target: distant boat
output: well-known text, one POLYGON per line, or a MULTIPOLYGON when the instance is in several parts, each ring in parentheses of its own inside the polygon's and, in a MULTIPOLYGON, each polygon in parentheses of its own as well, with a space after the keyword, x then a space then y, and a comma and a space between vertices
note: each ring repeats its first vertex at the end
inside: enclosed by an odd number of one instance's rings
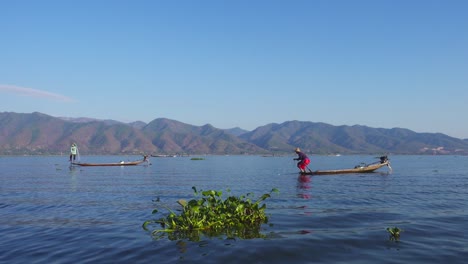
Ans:
POLYGON ((77 162, 71 160, 72 156, 70 154, 70 165, 75 166, 133 166, 141 164, 145 162, 149 163, 150 164, 148 157, 148 155, 143 155, 143 159, 141 160, 133 161, 129 161, 127 162, 123 161, 112 163, 82 163, 80 160, 80 156, 78 147, 75 144, 77 155, 77 162))
POLYGON ((123 161, 112 163, 87 163, 75 162, 71 162, 71 165, 80 166, 135 166, 143 163, 146 162, 149 164, 149 160, 148 160, 147 156, 144 156, 143 160, 134 161, 128 162, 123 161))
POLYGON ((362 164, 358 165, 351 169, 329 170, 320 170, 305 172, 301 172, 301 175, 331 175, 340 174, 361 173, 370 173, 382 167, 387 166, 390 170, 391 171, 392 169, 390 165, 390 161, 388 160, 387 156, 381 156, 379 162, 373 163, 368 165, 364 164, 362 164))
POLYGON ((153 154, 150 156, 155 157, 178 157, 178 155, 174 155, 176 154, 172 155, 167 155, 163 154, 153 155, 153 154))

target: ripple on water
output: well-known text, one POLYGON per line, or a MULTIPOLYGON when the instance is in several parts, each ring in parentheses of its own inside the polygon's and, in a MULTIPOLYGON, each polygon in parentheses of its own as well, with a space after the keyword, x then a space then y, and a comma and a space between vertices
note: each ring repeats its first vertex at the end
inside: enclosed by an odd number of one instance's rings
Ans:
MULTIPOLYGON (((464 263, 468 257, 467 240, 464 230, 467 222, 466 199, 468 192, 468 162, 458 157, 400 156, 391 157, 393 174, 380 173, 364 175, 298 177, 296 168, 290 157, 267 158, 246 156, 218 157, 207 156, 205 160, 195 162, 187 158, 152 159, 153 166, 128 168, 91 168, 69 169, 67 162, 62 162, 63 157, 20 157, 0 159, 2 199, 0 203, 0 263, 146 263, 150 262, 167 263, 361 263, 464 263), (164 206, 174 209, 179 198, 189 199, 193 197, 192 185, 204 190, 211 189, 222 190, 226 196, 229 188, 234 196, 251 192, 258 196, 275 188, 281 191, 267 200, 267 213, 271 221, 261 229, 267 238, 247 240, 216 238, 193 242, 187 241, 153 240, 150 234, 141 228, 142 222, 155 218, 151 213, 154 208, 164 206), (390 241, 386 228, 396 226, 403 230, 399 241, 390 241)), ((313 167, 346 167, 364 161, 361 156, 323 157, 313 157, 313 167)), ((115 157, 89 157, 95 159, 115 159, 115 157)))

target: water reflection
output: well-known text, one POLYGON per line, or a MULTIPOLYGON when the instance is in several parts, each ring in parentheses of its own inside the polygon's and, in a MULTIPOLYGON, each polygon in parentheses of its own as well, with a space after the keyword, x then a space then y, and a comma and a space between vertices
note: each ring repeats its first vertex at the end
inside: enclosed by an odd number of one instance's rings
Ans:
POLYGON ((297 190, 298 194, 297 194, 299 198, 308 199, 312 198, 311 197, 311 176, 307 175, 300 175, 298 178, 297 190))
POLYGON ((178 240, 176 244, 177 247, 179 252, 181 253, 185 253, 187 250, 187 243, 183 240, 178 240))
POLYGON ((69 167, 70 173, 71 175, 72 173, 72 175, 76 173, 77 169, 77 167, 75 166, 70 165, 69 167))
MULTIPOLYGON (((160 159, 154 165, 146 167, 126 167, 124 176, 119 177, 120 168, 68 168, 68 161, 60 157, 0 157, 0 233, 2 237, 0 262, 11 263, 72 263, 78 259, 84 262, 148 263, 155 260, 161 263, 191 263, 205 261, 212 263, 310 263, 397 263, 465 263, 467 254, 465 230, 467 221, 466 200, 468 196, 468 158, 449 156, 416 156, 406 155, 393 158, 395 168, 389 176, 384 170, 373 174, 321 177, 301 175, 282 165, 291 161, 289 157, 268 159, 249 156, 223 156, 209 157, 203 162, 194 162, 187 158, 160 159), (281 192, 266 202, 270 224, 263 225, 261 230, 267 238, 226 240, 226 236, 213 238, 203 237, 199 243, 183 239, 175 241, 165 239, 151 241, 151 235, 141 229, 142 221, 158 216, 151 213, 158 198, 161 207, 180 208, 173 202, 181 198, 192 199, 192 194, 186 192, 193 186, 208 189, 231 189, 233 194, 253 193, 258 195, 278 186, 281 192), (385 227, 398 226, 406 230, 399 242, 388 239, 385 227)), ((314 156, 317 167, 346 167, 363 158, 349 155, 338 158, 314 156)))
MULTIPOLYGON (((307 200, 311 198, 312 197, 311 192, 311 176, 307 175, 301 175, 298 177, 297 190, 297 196, 300 198, 307 200)), ((312 212, 308 207, 309 206, 305 205, 300 207, 303 209, 303 214, 307 216, 311 216, 312 212)), ((312 233, 312 231, 310 230, 304 229, 298 231, 298 234, 304 235, 312 233)))

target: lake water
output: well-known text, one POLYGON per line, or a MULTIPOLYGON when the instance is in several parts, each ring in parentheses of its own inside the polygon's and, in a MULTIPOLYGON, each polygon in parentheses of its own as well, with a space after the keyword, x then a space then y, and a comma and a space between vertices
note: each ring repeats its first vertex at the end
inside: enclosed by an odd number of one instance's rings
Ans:
MULTIPOLYGON (((465 263, 468 256, 468 156, 389 156, 393 170, 390 174, 386 166, 376 173, 366 174, 300 177, 292 157, 228 156, 206 156, 204 160, 192 160, 188 157, 166 158, 151 158, 151 166, 121 167, 68 167, 68 157, 0 157, 0 263, 259 263, 465 263), (176 210, 178 198, 191 199, 193 195, 192 186, 205 190, 211 189, 224 191, 231 190, 231 195, 240 195, 251 192, 259 196, 277 187, 279 192, 266 200, 269 223, 261 228, 268 238, 248 239, 205 238, 197 242, 184 240, 154 239, 149 232, 142 229, 143 222, 154 218, 151 211, 162 203, 176 210), (397 227, 403 230, 399 241, 390 240, 386 227, 397 227)), ((377 160, 372 156, 312 156, 311 169, 337 169, 353 167, 361 162, 371 163, 377 160)), ((115 162, 121 159, 134 160, 140 157, 91 156, 82 158, 82 162, 115 162)))

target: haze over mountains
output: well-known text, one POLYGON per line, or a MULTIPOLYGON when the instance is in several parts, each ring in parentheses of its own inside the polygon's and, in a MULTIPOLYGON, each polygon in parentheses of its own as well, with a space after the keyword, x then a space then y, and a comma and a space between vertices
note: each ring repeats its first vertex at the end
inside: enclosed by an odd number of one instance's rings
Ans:
POLYGON ((157 118, 147 124, 143 122, 124 123, 112 120, 98 120, 90 118, 75 118, 55 117, 36 112, 30 114, 7 112, 1 112, 0 117, 0 155, 25 155, 68 154, 71 143, 76 142, 82 155, 101 154, 187 154, 191 155, 210 154, 222 155, 251 154, 262 154, 267 155, 292 154, 294 147, 300 147, 310 154, 449 154, 468 155, 468 140, 457 139, 440 133, 419 133, 403 128, 382 129, 358 125, 350 126, 335 126, 324 123, 289 121, 279 124, 269 124, 259 127, 252 131, 246 131, 239 128, 227 129, 219 129, 210 125, 196 126, 164 118, 157 118))

